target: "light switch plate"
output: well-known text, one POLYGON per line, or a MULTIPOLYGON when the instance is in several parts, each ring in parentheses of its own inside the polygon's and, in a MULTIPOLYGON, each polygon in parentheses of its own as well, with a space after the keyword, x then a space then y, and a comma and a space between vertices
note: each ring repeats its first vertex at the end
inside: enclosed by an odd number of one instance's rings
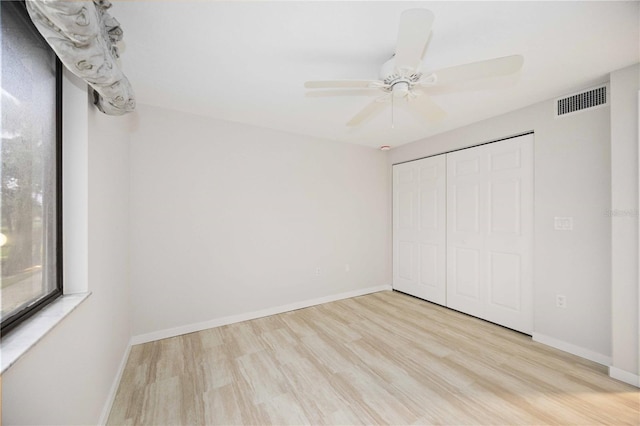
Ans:
POLYGON ((569 231, 573 230, 573 217, 554 217, 554 229, 556 230, 569 231))

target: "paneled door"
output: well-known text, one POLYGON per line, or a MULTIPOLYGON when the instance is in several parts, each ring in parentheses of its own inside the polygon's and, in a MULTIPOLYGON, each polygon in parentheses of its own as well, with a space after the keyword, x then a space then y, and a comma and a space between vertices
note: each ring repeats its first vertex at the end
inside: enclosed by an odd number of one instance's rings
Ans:
POLYGON ((533 328, 533 282, 532 263, 533 227, 533 135, 531 134, 447 154, 447 306, 513 329, 530 334, 533 328))
POLYGON ((446 305, 446 193, 446 161, 445 154, 393 166, 393 288, 438 304, 446 305))

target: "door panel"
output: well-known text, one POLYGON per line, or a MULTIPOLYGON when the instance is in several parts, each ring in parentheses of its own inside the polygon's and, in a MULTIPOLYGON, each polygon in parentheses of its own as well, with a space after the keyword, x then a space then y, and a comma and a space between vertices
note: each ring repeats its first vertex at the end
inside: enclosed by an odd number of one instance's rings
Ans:
POLYGON ((533 134, 447 154, 447 203, 448 215, 452 218, 447 227, 447 302, 450 307, 526 333, 531 333, 533 328, 532 261, 533 219, 533 134))
POLYGON ((484 181, 485 159, 483 155, 483 146, 447 154, 447 215, 449 219, 447 230, 447 306, 457 310, 481 317, 484 313, 485 296, 484 291, 486 277, 482 274, 484 242, 482 226, 485 220, 484 214, 486 198, 482 192, 487 190, 484 181))
POLYGON ((479 280, 480 276, 479 263, 479 250, 458 248, 455 248, 453 260, 455 264, 453 270, 453 276, 455 284, 454 292, 457 297, 464 297, 474 301, 478 301, 480 297, 480 289, 479 280))
POLYGON ((398 214, 399 222, 398 226, 402 229, 406 229, 409 230, 413 228, 413 195, 410 190, 401 190, 398 195, 398 214))
POLYGON ((446 237, 445 202, 446 157, 442 155, 393 166, 393 191, 394 195, 393 228, 393 245, 394 269, 393 288, 439 304, 446 304, 446 254, 445 249, 446 237))
POLYGON ((488 178, 490 186, 489 195, 489 220, 490 224, 485 240, 485 245, 493 271, 488 279, 490 283, 488 304, 485 319, 530 334, 533 329, 533 164, 533 135, 526 135, 516 138, 487 145, 487 160, 490 167, 488 178))
POLYGON ((489 182, 489 214, 491 225, 491 233, 499 233, 519 235, 521 227, 520 222, 521 214, 520 209, 522 204, 520 184, 520 180, 516 179, 494 182, 489 182))
POLYGON ((421 260, 420 271, 420 278, 421 284, 434 288, 438 288, 438 273, 440 269, 438 251, 439 247, 437 245, 429 244, 421 244, 420 247, 421 260))
POLYGON ((401 184, 409 184, 409 185, 413 183, 413 172, 414 172, 413 168, 399 168, 396 174, 396 181, 401 184))
POLYGON ((489 255, 488 303, 502 309, 509 309, 518 312, 521 310, 521 295, 520 290, 522 286, 521 279, 521 267, 520 269, 521 258, 519 255, 511 253, 503 253, 491 252, 489 255))
POLYGON ((427 182, 435 180, 439 178, 439 173, 441 172, 438 161, 429 161, 423 162, 423 160, 417 160, 419 164, 418 163, 418 168, 420 175, 420 182, 427 182))
POLYGON ((469 155, 469 152, 464 152, 464 154, 459 154, 460 158, 453 163, 453 176, 457 177, 470 175, 479 173, 480 169, 480 159, 474 154, 469 155))
POLYGON ((479 185, 475 183, 463 183, 452 186, 453 204, 453 214, 454 224, 453 224, 455 231, 463 233, 473 233, 477 234, 479 231, 479 215, 480 211, 479 198, 479 185))
POLYGON ((398 244, 398 277, 404 280, 410 281, 414 280, 413 259, 413 242, 400 241, 398 244))
POLYGON ((492 172, 504 170, 509 169, 517 169, 521 167, 521 161, 520 163, 521 156, 519 150, 512 150, 503 148, 499 151, 497 151, 491 155, 489 159, 490 163, 490 169, 492 172))

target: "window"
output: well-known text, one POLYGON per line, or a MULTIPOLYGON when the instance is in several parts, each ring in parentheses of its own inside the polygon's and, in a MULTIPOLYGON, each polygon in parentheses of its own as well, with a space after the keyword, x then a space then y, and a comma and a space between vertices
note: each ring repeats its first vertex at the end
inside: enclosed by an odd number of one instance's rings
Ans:
POLYGON ((0 210, 1 334, 5 333, 62 294, 61 161, 61 89, 62 85, 61 66, 54 53, 35 28, 28 16, 24 3, 16 1, 0 1, 1 32, 1 63, 0 67, 1 93, 0 111, 1 115, 1 193, 0 210))

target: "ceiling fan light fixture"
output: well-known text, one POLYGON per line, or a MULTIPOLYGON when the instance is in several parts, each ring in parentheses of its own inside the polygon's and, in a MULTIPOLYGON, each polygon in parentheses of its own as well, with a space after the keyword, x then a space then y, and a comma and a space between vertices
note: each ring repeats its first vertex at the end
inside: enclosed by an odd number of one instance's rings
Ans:
POLYGON ((406 97, 410 90, 410 83, 406 81, 398 81, 391 86, 391 90, 393 94, 394 97, 398 98, 402 97, 406 97))

